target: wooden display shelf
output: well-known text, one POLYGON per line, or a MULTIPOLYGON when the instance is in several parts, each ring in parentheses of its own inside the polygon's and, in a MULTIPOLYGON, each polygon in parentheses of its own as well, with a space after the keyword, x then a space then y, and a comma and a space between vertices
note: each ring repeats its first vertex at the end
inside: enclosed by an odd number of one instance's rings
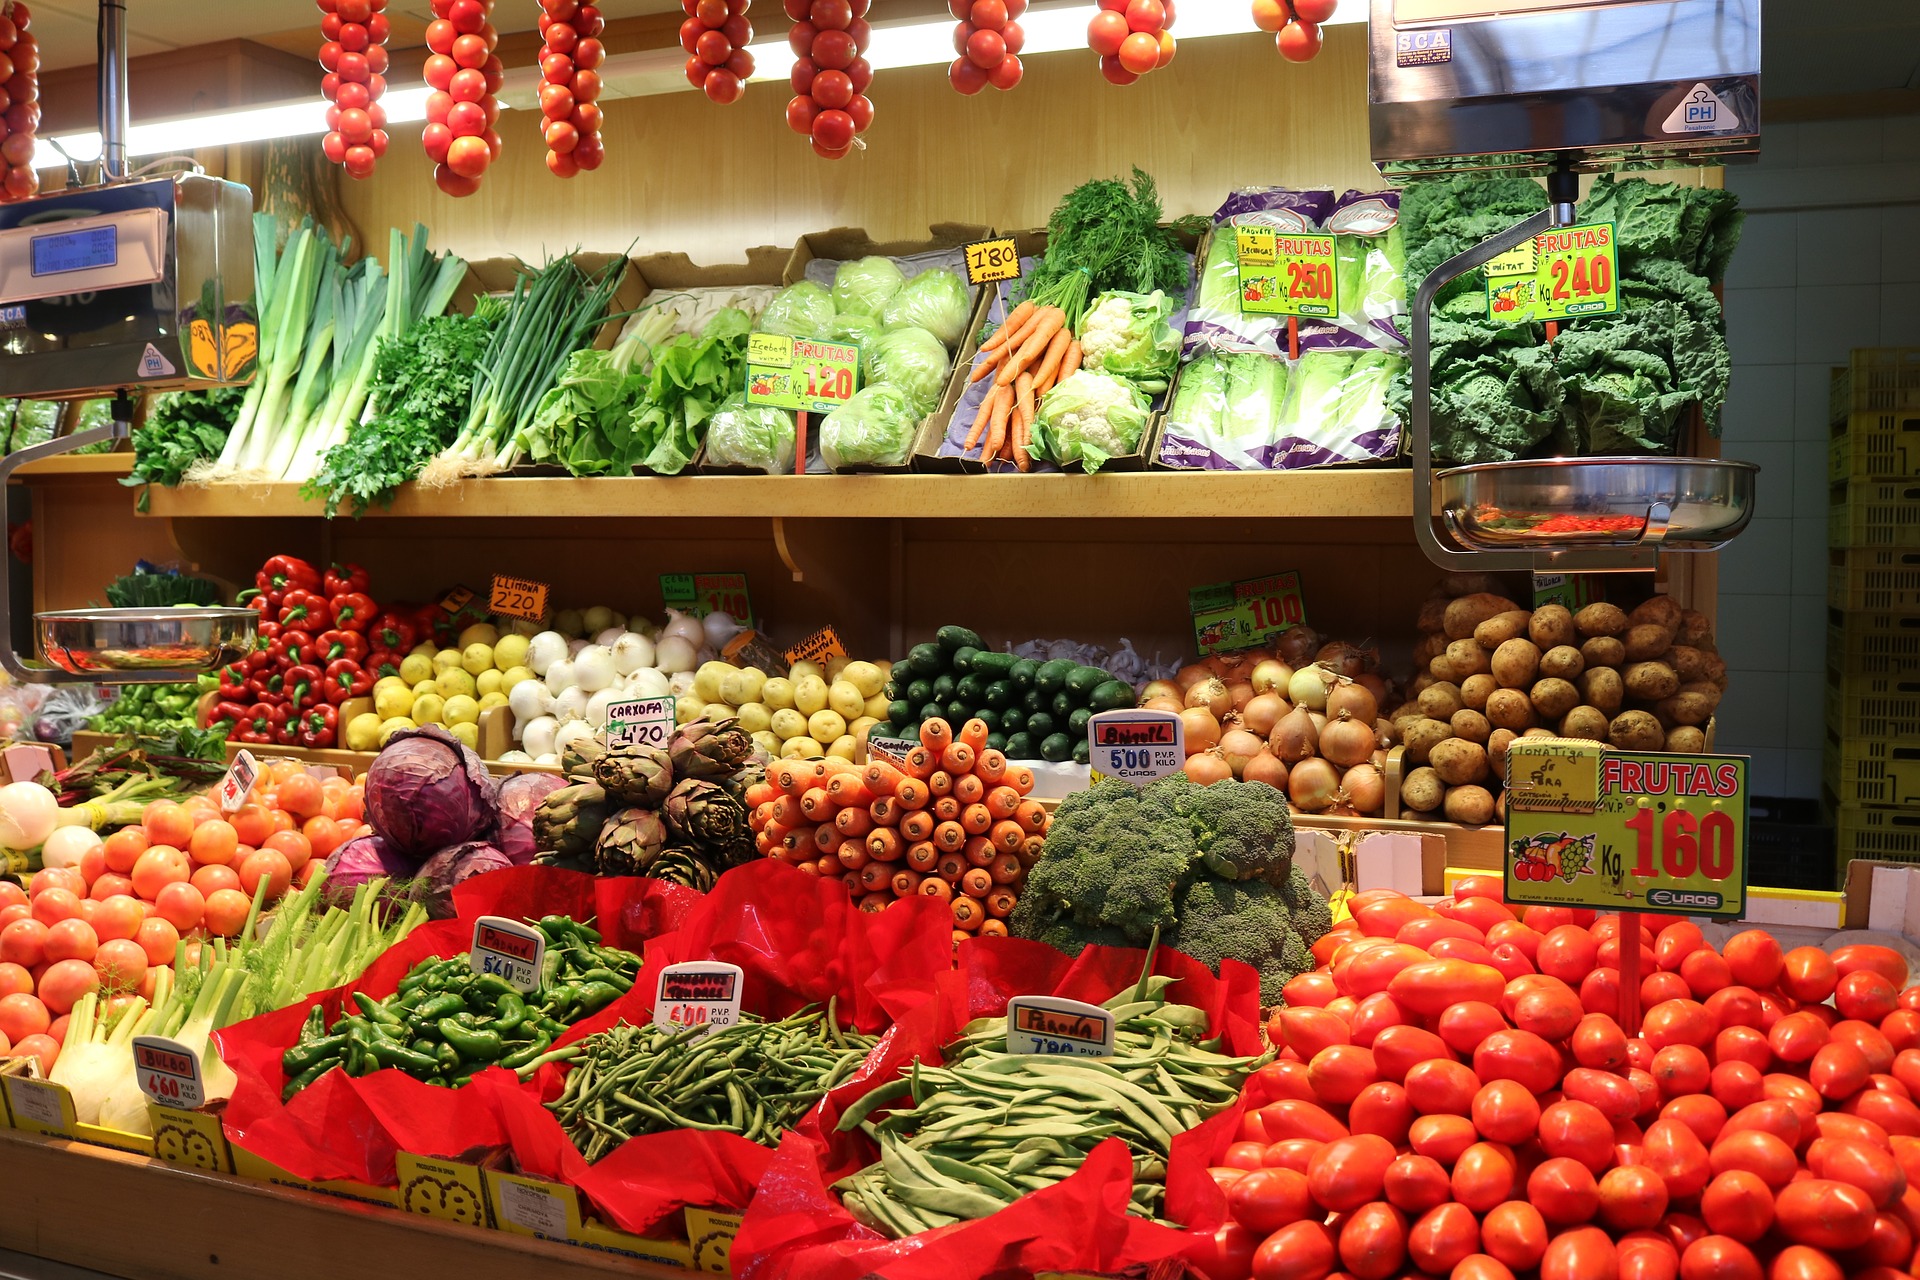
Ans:
POLYGON ((694 1273, 594 1250, 443 1222, 312 1192, 188 1168, 102 1147, 0 1129, 0 1184, 8 1188, 8 1210, 0 1215, 0 1247, 120 1276, 191 1280, 226 1280, 234 1276, 272 1276, 279 1280, 337 1280, 345 1258, 372 1259, 379 1275, 458 1275, 467 1280, 522 1280, 530 1274, 564 1278, 614 1274, 651 1280, 687 1280, 694 1273), (101 1206, 114 1206, 106 1223, 101 1206))
POLYGON ((130 474, 133 461, 132 453, 108 453, 104 454, 76 454, 58 455, 27 463, 13 473, 12 480, 38 479, 60 476, 105 476, 117 479, 130 474))

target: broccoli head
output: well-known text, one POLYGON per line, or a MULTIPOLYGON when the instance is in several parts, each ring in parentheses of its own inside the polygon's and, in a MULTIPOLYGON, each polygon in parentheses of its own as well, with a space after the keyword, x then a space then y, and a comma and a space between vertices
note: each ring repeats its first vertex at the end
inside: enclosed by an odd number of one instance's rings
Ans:
POLYGON ((1153 782, 1145 790, 1146 797, 1165 800, 1187 824, 1196 854, 1211 875, 1230 880, 1257 878, 1283 880, 1291 867, 1295 841, 1286 799, 1277 788, 1261 783, 1225 780, 1206 786, 1196 784, 1183 773, 1174 773, 1153 782))
POLYGON ((1056 810, 1041 859, 1035 864, 1009 925, 1011 932, 1052 942, 1046 926, 1067 919, 1084 928, 1116 931, 1134 945, 1145 944, 1156 926, 1168 931, 1175 925, 1174 898, 1195 856, 1187 830, 1167 798, 1150 795, 1119 779, 1107 779, 1086 792, 1068 797, 1056 810))

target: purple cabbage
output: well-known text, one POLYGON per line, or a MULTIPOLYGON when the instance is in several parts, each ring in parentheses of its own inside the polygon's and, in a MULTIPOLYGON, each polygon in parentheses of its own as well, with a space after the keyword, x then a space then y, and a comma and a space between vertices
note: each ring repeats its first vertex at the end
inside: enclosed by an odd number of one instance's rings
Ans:
POLYGON ((329 855, 324 865, 325 877, 323 895, 327 902, 344 908, 349 905, 360 886, 369 881, 384 877, 390 881, 384 896, 404 896, 405 887, 420 873, 419 861, 404 854, 377 835, 362 835, 341 845, 329 855))
POLYGON ((419 869, 420 880, 414 898, 425 906, 431 919, 450 919, 456 915, 452 895, 454 888, 469 878, 489 872, 508 868, 513 865, 504 852, 484 841, 471 841, 448 847, 432 855, 419 869))
POLYGON ((501 782, 498 792, 498 821, 495 844, 515 866, 529 864, 537 851, 531 822, 539 804, 549 793, 566 785, 567 780, 561 775, 529 772, 511 775, 501 782))
POLYGON ((370 766, 365 787, 365 817, 375 832, 402 853, 421 858, 492 833, 496 819, 496 787, 479 756, 435 724, 396 733, 370 766))

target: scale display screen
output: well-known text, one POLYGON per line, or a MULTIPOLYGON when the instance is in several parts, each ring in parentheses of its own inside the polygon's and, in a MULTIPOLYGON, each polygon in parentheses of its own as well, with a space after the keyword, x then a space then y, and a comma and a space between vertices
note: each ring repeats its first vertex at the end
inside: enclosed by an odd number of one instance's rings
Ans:
POLYGON ((113 266, 118 262, 118 228, 112 224, 79 230, 36 236, 31 239, 31 274, 36 277, 113 266))

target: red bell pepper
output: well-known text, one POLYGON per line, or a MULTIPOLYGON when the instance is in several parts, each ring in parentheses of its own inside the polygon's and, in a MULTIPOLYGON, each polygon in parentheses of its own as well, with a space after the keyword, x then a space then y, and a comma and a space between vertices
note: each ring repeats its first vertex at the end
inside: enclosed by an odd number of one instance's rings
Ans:
POLYGON ((265 620, 276 619, 279 611, 279 602, 263 592, 248 595, 243 595, 241 602, 244 606, 254 609, 265 620))
POLYGON ((229 725, 229 735, 247 721, 250 711, 249 706, 242 702, 224 698, 215 703, 211 710, 212 714, 208 722, 204 727, 210 728, 223 722, 229 725))
POLYGON ((303 712, 292 722, 295 740, 299 746, 307 748, 329 748, 336 743, 339 709, 332 705, 323 705, 303 712))
POLYGON ((334 563, 325 573, 323 581, 324 594, 331 597, 352 592, 364 593, 370 590, 370 579, 367 569, 351 562, 334 563))
POLYGON ((337 705, 349 699, 366 695, 372 688, 374 677, 357 663, 349 659, 341 658, 329 663, 325 668, 324 695, 328 703, 337 705))
POLYGON ((281 625, 301 628, 315 632, 327 629, 332 626, 334 619, 333 607, 325 597, 303 589, 297 589, 286 592, 277 618, 281 625))
POLYGON ((294 712, 304 711, 325 701, 325 678, 320 668, 311 664, 303 663, 287 669, 282 687, 289 707, 294 712))
POLYGON ((230 664, 222 668, 219 674, 218 692, 221 699, 234 702, 251 697, 247 682, 250 674, 242 661, 230 664))
POLYGON ((374 682, 387 677, 399 675, 402 658, 400 654, 383 648, 377 648, 368 652, 359 664, 374 682))
POLYGON ((339 629, 322 632, 316 639, 316 656, 312 660, 323 665, 344 658, 359 664, 368 651, 368 639, 356 631, 339 629))
POLYGON ((256 575, 255 587, 277 610, 284 601, 285 595, 294 590, 321 591, 323 584, 322 575, 310 564, 293 556, 280 555, 270 558, 256 575))
POLYGON ((319 650, 315 642, 306 630, 292 627, 283 628, 279 636, 268 643, 267 652, 277 664, 292 665, 299 663, 312 663, 318 658, 319 650))
POLYGON ((250 681, 255 677, 272 673, 287 664, 275 658, 264 647, 245 656, 237 665, 244 669, 250 681))
POLYGON ((367 636, 369 643, 379 649, 394 651, 403 655, 414 647, 418 632, 413 618, 408 614, 390 606, 374 618, 368 627, 367 636))
POLYGON ((335 624, 339 628, 362 632, 374 621, 378 613, 378 607, 370 597, 361 592, 346 592, 328 598, 327 602, 335 624))
POLYGON ((285 731, 288 715, 286 707, 261 700, 248 709, 244 728, 240 733, 233 735, 244 741, 256 743, 273 743, 281 741, 279 735, 285 731))

